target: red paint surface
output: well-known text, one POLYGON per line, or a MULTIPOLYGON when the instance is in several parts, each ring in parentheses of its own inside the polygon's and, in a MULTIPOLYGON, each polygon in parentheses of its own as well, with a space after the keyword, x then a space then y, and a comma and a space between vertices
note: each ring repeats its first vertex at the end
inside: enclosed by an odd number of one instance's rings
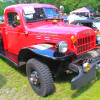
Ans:
POLYGON ((56 8, 56 7, 52 5, 42 4, 18 4, 20 5, 15 5, 7 7, 5 10, 4 16, 5 18, 5 22, 4 24, 0 24, 0 31, 2 34, 3 35, 4 49, 7 50, 12 53, 18 55, 20 50, 24 47, 28 47, 32 45, 49 42, 50 43, 54 43, 56 44, 61 41, 66 41, 68 44, 68 51, 64 54, 66 55, 70 52, 75 52, 76 54, 77 55, 87 51, 89 50, 82 51, 81 53, 76 53, 77 49, 78 48, 74 49, 73 42, 71 40, 71 36, 75 35, 77 40, 84 37, 94 36, 94 44, 93 44, 91 49, 95 48, 95 42, 96 36, 93 30, 90 28, 82 26, 78 26, 74 25, 64 24, 62 20, 58 20, 56 24, 52 23, 54 21, 52 20, 47 20, 41 21, 30 23, 26 23, 23 16, 23 8, 21 8, 26 6, 43 7, 49 7, 56 8), (20 26, 15 28, 11 26, 9 26, 7 18, 7 13, 9 13, 10 12, 17 12, 19 14, 20 20, 20 26), (86 34, 83 33, 85 33, 90 30, 90 33, 86 34), (28 34, 25 34, 24 31, 28 31, 28 34))

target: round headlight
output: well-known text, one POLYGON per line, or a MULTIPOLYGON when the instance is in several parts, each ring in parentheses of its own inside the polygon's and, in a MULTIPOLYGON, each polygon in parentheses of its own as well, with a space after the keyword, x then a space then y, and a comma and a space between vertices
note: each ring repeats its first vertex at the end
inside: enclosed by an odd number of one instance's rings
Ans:
POLYGON ((65 53, 67 50, 68 46, 67 42, 63 41, 62 41, 58 43, 58 49, 60 53, 65 53))

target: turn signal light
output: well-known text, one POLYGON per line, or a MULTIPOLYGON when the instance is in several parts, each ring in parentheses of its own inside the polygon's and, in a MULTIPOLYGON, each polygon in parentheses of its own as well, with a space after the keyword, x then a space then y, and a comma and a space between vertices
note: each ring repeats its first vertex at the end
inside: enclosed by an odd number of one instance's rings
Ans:
POLYGON ((92 30, 94 30, 96 35, 98 35, 98 31, 95 27, 95 29, 92 30))
POLYGON ((72 42, 76 42, 76 36, 72 36, 71 38, 72 42))
POLYGON ((86 63, 83 64, 83 71, 85 72, 89 71, 90 67, 90 64, 86 62, 86 63))
POLYGON ((96 35, 98 35, 98 30, 95 31, 96 35))

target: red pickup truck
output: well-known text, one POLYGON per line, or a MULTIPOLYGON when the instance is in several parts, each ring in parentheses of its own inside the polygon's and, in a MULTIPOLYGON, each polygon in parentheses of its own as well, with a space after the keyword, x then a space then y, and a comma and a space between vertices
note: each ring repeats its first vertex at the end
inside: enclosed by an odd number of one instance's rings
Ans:
POLYGON ((12 62, 18 67, 23 66, 21 65, 26 65, 26 70, 28 78, 29 81, 31 86, 36 93, 41 96, 46 96, 52 92, 53 86, 53 77, 57 77, 58 76, 60 71, 68 72, 67 73, 67 74, 75 72, 79 74, 71 80, 71 89, 73 90, 79 88, 92 79, 96 76, 96 69, 100 68, 99 67, 98 64, 100 61, 100 51, 96 49, 95 50, 96 42, 96 35, 94 32, 94 30, 88 27, 64 24, 62 19, 59 16, 59 12, 56 6, 45 4, 20 4, 18 5, 13 5, 6 8, 5 7, 4 14, 4 24, 0 24, 0 55, 6 58, 12 62))

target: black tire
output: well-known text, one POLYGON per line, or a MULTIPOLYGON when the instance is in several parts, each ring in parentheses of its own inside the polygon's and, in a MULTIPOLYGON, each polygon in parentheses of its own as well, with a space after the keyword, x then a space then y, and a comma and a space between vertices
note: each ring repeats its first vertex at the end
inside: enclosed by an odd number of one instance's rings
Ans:
POLYGON ((35 92, 39 95, 44 97, 45 96, 46 96, 52 92, 53 88, 53 79, 50 71, 47 65, 34 58, 33 58, 29 60, 28 61, 26 66, 26 70, 28 78, 29 81, 31 86, 35 92))

